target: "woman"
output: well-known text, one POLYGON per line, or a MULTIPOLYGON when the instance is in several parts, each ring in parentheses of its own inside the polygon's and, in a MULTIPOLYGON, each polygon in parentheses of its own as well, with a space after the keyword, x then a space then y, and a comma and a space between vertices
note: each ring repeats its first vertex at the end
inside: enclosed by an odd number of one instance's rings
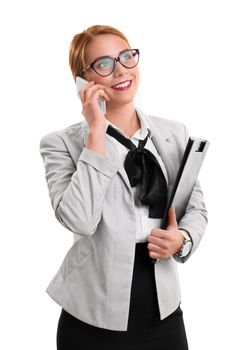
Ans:
POLYGON ((177 349, 182 350, 188 347, 182 311, 180 307, 181 299, 177 267, 177 262, 185 262, 196 250, 204 233, 207 221, 207 215, 199 183, 195 185, 188 206, 178 213, 170 207, 168 224, 165 230, 160 229, 167 198, 174 182, 188 137, 186 128, 182 123, 147 115, 133 105, 139 82, 139 72, 138 68, 139 50, 131 48, 127 39, 122 33, 113 27, 96 25, 74 36, 70 48, 70 65, 74 79, 79 75, 89 81, 80 91, 84 120, 68 127, 43 136, 40 143, 40 150, 44 163, 51 202, 56 216, 60 223, 74 234, 74 244, 67 253, 59 269, 47 288, 48 295, 62 307, 57 330, 57 350, 82 349, 177 349), (106 117, 103 113, 98 102, 100 97, 106 101, 106 117))

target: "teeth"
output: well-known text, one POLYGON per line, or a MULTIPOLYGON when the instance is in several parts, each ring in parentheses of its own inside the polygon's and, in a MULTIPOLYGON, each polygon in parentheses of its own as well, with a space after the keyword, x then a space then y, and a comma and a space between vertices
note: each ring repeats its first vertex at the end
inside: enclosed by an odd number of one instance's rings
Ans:
POLYGON ((127 82, 114 86, 114 88, 123 88, 128 86, 129 84, 130 86, 130 82, 128 80, 127 82))

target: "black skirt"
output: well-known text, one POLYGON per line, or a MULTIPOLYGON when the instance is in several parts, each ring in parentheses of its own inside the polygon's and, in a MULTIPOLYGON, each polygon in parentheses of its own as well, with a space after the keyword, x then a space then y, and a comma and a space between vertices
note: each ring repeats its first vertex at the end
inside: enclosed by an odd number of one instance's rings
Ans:
POLYGON ((160 321, 160 318, 154 273, 154 264, 151 263, 151 259, 148 253, 147 242, 142 243, 136 243, 135 258, 132 283, 128 326, 127 331, 117 331, 100 328, 86 323, 76 318, 62 308, 57 329, 57 349, 60 350, 117 350, 188 350, 188 345, 183 318, 183 312, 179 306, 171 315, 160 321))

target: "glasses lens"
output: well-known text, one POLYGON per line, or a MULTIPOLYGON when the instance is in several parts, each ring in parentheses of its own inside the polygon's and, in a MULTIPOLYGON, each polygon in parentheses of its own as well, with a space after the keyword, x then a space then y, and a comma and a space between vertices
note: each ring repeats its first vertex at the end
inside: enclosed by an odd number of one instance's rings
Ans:
POLYGON ((123 52, 120 56, 120 61, 125 67, 132 68, 137 65, 139 58, 138 51, 136 50, 130 50, 123 52))
POLYGON ((111 57, 106 57, 101 59, 96 62, 95 61, 94 67, 93 67, 96 72, 97 73, 102 76, 106 76, 111 74, 113 70, 114 64, 114 59, 110 58, 111 57))

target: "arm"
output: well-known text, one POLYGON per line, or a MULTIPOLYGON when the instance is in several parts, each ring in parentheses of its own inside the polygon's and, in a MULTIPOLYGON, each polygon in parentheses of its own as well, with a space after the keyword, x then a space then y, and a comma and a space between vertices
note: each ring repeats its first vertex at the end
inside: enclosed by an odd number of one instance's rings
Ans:
POLYGON ((112 179, 121 165, 106 159, 92 149, 84 147, 76 165, 73 161, 62 138, 54 133, 43 136, 40 142, 40 153, 43 159, 45 170, 45 174, 52 206, 56 217, 63 226, 74 233, 81 235, 92 235, 95 231, 98 224, 101 218, 102 209, 106 190, 112 179))
POLYGON ((207 211, 203 199, 203 193, 202 193, 199 181, 197 181, 195 185, 187 207, 184 215, 178 224, 178 228, 187 230, 192 240, 192 247, 189 253, 184 257, 178 257, 174 254, 173 256, 176 261, 182 263, 186 262, 195 251, 199 245, 202 238, 205 232, 206 227, 208 222, 207 211))
MULTIPOLYGON (((183 229, 187 230, 191 238, 192 242, 192 247, 189 253, 184 257, 178 257, 174 254, 173 256, 176 261, 182 263, 186 262, 195 251, 199 245, 202 238, 205 232, 208 221, 207 212, 203 198, 203 193, 201 189, 200 182, 197 180, 192 192, 191 196, 184 215, 178 224, 179 229, 183 229)), ((186 144, 188 141, 189 135, 187 129, 184 125, 186 144)))
MULTIPOLYGON (((183 263, 187 261, 197 248, 205 231, 207 223, 207 211, 203 199, 203 195, 201 190, 199 181, 196 181, 186 209, 184 214, 177 224, 175 211, 171 207, 168 212, 169 220, 166 230, 158 229, 152 229, 148 238, 149 244, 148 243, 149 254, 152 258, 159 259, 166 259, 171 256, 178 262, 183 263), (184 238, 180 230, 185 230, 190 236, 192 243, 191 249, 186 256, 176 256, 184 241, 184 238)), ((186 127, 184 127, 184 148, 188 140, 188 133, 186 127)))

